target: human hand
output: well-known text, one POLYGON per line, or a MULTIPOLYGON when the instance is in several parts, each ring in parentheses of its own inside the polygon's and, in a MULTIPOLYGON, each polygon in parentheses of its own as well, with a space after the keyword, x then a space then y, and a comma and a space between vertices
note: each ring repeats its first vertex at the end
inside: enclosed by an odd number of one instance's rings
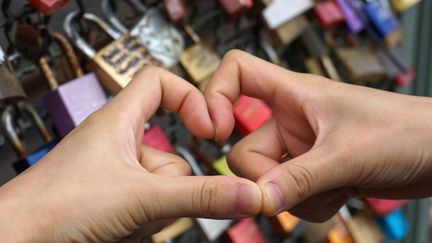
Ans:
POLYGON ((203 95, 189 83, 166 71, 155 67, 149 67, 143 71, 121 92, 107 105, 93 114, 87 119, 42 160, 0 188, 0 213, 2 217, 0 229, 3 241, 10 242, 30 241, 35 242, 107 242, 147 235, 165 225, 166 221, 174 218, 185 217, 237 218, 257 214, 261 209, 261 192, 257 185, 249 180, 232 177, 191 177, 189 165, 179 157, 158 151, 142 145, 145 123, 160 106, 178 113, 191 133, 199 137, 212 137, 214 132, 203 95))
POLYGON ((256 181, 263 192, 263 214, 274 215, 282 211, 287 210, 299 217, 312 221, 323 221, 334 215, 350 196, 389 198, 412 198, 432 195, 432 153, 430 148, 432 143, 432 107, 430 98, 408 96, 335 82, 319 76, 291 72, 266 62, 240 51, 231 51, 224 58, 206 90, 205 94, 218 140, 225 140, 232 131, 235 122, 232 110, 232 105, 240 93, 263 99, 273 108, 274 116, 268 123, 236 144, 228 155, 228 161, 231 168, 237 175, 256 181))

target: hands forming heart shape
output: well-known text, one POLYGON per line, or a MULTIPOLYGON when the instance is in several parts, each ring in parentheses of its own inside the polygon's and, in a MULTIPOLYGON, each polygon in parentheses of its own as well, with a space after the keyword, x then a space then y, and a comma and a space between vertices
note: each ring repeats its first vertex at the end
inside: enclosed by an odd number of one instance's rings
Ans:
POLYGON ((430 98, 407 96, 339 83, 317 76, 291 72, 239 51, 234 50, 225 56, 203 95, 189 83, 163 69, 151 66, 139 73, 134 80, 107 105, 93 114, 71 133, 47 156, 29 169, 0 188, 0 212, 8 222, 3 221, 0 230, 5 239, 12 241, 88 241, 107 242, 147 235, 159 229, 175 217, 241 218, 258 214, 273 215, 286 210, 301 218, 313 221, 323 221, 334 215, 349 197, 414 198, 432 195, 432 153, 429 148, 432 141, 432 115, 430 98), (241 93, 267 101, 273 110, 273 118, 263 126, 236 144, 228 155, 230 168, 240 177, 213 176, 209 177, 190 176, 190 168, 182 158, 141 145, 145 122, 155 113, 159 106, 178 113, 190 132, 197 137, 224 140, 231 134, 234 124, 232 105, 241 93))

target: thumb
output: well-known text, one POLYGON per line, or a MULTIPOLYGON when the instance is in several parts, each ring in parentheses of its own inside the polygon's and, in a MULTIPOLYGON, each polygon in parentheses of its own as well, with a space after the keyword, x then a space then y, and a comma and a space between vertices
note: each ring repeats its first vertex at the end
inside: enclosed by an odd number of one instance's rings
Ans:
POLYGON ((157 189, 154 200, 160 205, 153 210, 155 219, 161 219, 181 217, 191 217, 214 218, 220 219, 225 218, 241 218, 258 214, 261 210, 261 192, 258 185, 248 180, 236 177, 218 176, 199 176, 177 177, 166 177, 158 176, 157 180, 153 180, 157 186, 152 188, 157 189))
POLYGON ((263 200, 262 211, 264 215, 275 215, 281 212, 292 208, 304 200, 316 194, 342 187, 346 184, 350 171, 346 171, 347 167, 342 163, 338 163, 339 159, 333 154, 317 148, 295 158, 276 166, 260 177, 257 183, 260 187, 262 191, 263 200))

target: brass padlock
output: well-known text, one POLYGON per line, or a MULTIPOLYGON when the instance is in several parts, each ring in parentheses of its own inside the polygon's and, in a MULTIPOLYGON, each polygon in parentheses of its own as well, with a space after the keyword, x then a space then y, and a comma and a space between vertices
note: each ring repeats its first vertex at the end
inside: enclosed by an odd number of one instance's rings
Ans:
POLYGON ((64 23, 64 29, 68 36, 78 49, 80 49, 90 60, 88 68, 96 73, 104 86, 113 93, 117 93, 123 89, 131 80, 138 71, 145 66, 150 65, 161 65, 149 52, 144 46, 140 44, 136 38, 132 37, 128 34, 122 34, 111 28, 101 19, 95 15, 90 13, 83 14, 81 19, 79 12, 72 12, 66 16, 64 23), (96 52, 82 37, 78 32, 74 25, 78 21, 84 21, 92 23, 110 36, 114 40, 109 44, 96 52))
POLYGON ((8 103, 15 100, 20 99, 24 99, 26 96, 24 91, 19 81, 13 72, 12 68, 7 59, 7 57, 0 47, 0 104, 8 103))
POLYGON ((183 53, 180 56, 180 62, 194 82, 199 85, 210 78, 210 77, 216 70, 220 62, 220 59, 212 48, 203 43, 200 38, 193 30, 191 26, 185 26, 186 31, 194 42, 193 45, 185 49, 183 53))

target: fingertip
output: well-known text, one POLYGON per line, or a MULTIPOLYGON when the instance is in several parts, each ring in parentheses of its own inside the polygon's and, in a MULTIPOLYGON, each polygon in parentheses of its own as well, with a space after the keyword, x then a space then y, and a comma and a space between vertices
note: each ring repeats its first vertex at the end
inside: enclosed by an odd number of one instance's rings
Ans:
POLYGON ((261 186, 260 187, 260 188, 262 192, 262 213, 267 216, 274 216, 280 213, 285 210, 283 202, 283 195, 280 189, 276 183, 272 182, 268 182, 261 186))
POLYGON ((180 112, 180 116, 182 120, 185 124, 188 130, 194 135, 201 138, 213 138, 215 135, 215 131, 209 112, 205 99, 200 92, 193 90, 194 94, 189 96, 185 101, 180 112))
POLYGON ((262 206, 262 198, 261 191, 257 184, 247 180, 242 179, 242 182, 238 183, 236 194, 236 200, 235 211, 238 217, 252 216, 257 214, 261 212, 262 206))

